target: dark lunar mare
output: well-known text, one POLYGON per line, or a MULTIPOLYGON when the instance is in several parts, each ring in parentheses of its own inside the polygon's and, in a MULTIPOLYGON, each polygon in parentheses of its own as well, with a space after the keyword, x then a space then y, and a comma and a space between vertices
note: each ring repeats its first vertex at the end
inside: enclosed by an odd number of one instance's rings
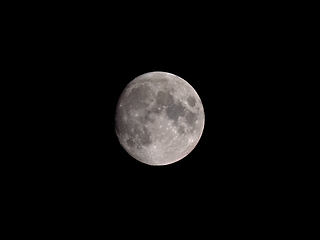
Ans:
POLYGON ((168 118, 174 120, 176 122, 177 122, 179 117, 181 116, 182 118, 185 114, 185 110, 186 110, 182 105, 180 101, 178 104, 174 104, 170 106, 166 109, 166 111, 168 118))
POLYGON ((193 128, 195 127, 195 123, 197 119, 197 118, 196 114, 190 111, 189 111, 186 116, 186 120, 189 126, 193 127, 193 128))
POLYGON ((172 95, 168 92, 159 91, 157 94, 156 101, 157 104, 161 106, 170 106, 174 103, 174 99, 172 95))
POLYGON ((147 107, 148 105, 145 101, 146 99, 149 95, 151 91, 151 89, 147 86, 143 85, 136 88, 133 88, 129 95, 128 96, 125 100, 125 104, 130 106, 132 110, 133 109, 141 109, 147 107))
POLYGON ((187 99, 188 103, 191 107, 194 107, 196 102, 196 101, 193 97, 189 96, 187 99))
MULTIPOLYGON (((151 111, 154 111, 159 114, 161 110, 158 109, 162 109, 165 107, 167 116, 169 119, 174 120, 174 122, 177 126, 177 124, 179 117, 186 117, 186 121, 189 126, 194 129, 197 118, 196 114, 185 108, 180 101, 178 103, 174 103, 174 99, 170 92, 169 91, 163 92, 165 91, 160 91, 157 93, 156 100, 156 104, 155 108, 151 111)), ((188 97, 187 101, 190 106, 195 106, 195 99, 192 97, 188 97)), ((178 127, 178 132, 181 134, 185 132, 184 128, 180 127, 179 129, 178 127)))

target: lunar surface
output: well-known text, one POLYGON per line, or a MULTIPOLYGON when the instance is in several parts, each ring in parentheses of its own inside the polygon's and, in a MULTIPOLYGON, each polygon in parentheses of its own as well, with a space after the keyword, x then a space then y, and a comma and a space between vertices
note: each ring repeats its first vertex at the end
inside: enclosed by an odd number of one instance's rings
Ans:
POLYGON ((178 76, 164 72, 151 72, 139 76, 129 83, 121 94, 116 108, 115 121, 115 130, 121 145, 130 155, 141 162, 151 165, 166 165, 176 162, 189 154, 195 147, 199 141, 203 131, 205 118, 203 106, 199 96, 190 84, 178 76))

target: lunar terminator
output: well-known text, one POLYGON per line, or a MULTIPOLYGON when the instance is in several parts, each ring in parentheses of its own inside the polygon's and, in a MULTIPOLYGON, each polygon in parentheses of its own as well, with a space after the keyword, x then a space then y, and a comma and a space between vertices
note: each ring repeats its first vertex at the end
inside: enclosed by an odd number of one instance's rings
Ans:
POLYGON ((181 78, 173 74, 164 72, 150 72, 139 76, 129 83, 123 91, 118 101, 115 117, 115 130, 121 145, 130 155, 139 161, 151 165, 167 165, 179 161, 190 153, 195 147, 199 141, 203 132, 205 119, 203 106, 199 96, 192 86, 187 82, 181 78))

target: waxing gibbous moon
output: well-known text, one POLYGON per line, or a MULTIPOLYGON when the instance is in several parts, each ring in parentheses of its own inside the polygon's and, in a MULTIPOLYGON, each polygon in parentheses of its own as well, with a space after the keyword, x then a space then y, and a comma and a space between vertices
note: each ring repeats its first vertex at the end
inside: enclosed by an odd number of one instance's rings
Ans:
POLYGON ((190 153, 195 147, 199 141, 203 131, 205 118, 203 106, 199 96, 192 86, 188 82, 173 74, 165 72, 149 72, 141 75, 134 79, 126 86, 118 100, 115 117, 115 130, 120 143, 125 150, 134 158, 143 163, 151 165, 167 165, 179 161, 190 153))

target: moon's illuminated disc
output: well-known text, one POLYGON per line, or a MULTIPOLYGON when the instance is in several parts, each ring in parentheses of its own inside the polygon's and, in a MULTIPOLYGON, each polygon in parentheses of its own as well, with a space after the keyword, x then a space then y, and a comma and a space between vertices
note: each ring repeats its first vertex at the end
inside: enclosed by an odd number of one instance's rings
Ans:
POLYGON ((204 128, 204 111, 202 103, 197 93, 189 83, 176 75, 164 72, 151 72, 139 76, 129 83, 122 93, 119 99, 116 110, 115 121, 116 133, 123 148, 133 157, 141 162, 151 165, 165 165, 173 163, 187 156, 195 147, 199 141, 204 128))

